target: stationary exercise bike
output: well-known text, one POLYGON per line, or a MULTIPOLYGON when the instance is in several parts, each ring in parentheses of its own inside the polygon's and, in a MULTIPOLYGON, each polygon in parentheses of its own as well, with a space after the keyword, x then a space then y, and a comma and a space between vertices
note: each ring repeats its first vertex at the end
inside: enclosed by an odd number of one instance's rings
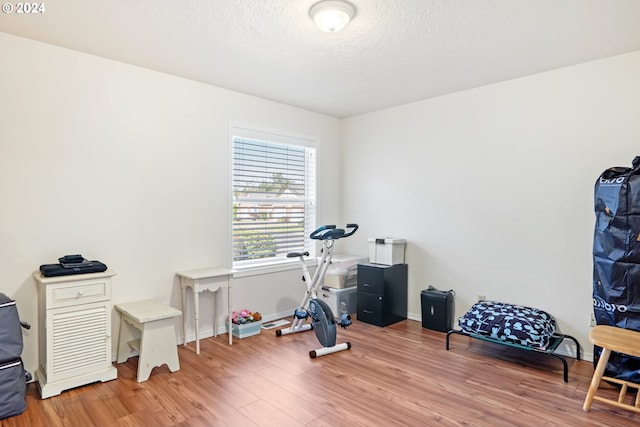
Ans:
POLYGON ((314 329, 317 338, 323 347, 309 352, 311 358, 333 353, 351 348, 350 342, 336 344, 337 326, 345 328, 351 324, 349 313, 343 313, 339 319, 334 318, 332 311, 326 302, 317 298, 317 291, 322 285, 326 271, 331 261, 333 250, 333 246, 336 240, 348 237, 354 234, 358 228, 358 224, 347 224, 346 229, 339 229, 334 225, 324 225, 318 228, 309 235, 311 239, 323 241, 322 257, 312 277, 303 258, 309 256, 309 252, 294 252, 286 254, 288 258, 299 258, 303 273, 302 279, 306 284, 306 291, 300 306, 294 311, 294 318, 290 327, 276 331, 276 337, 314 329), (305 323, 307 317, 311 317, 311 323, 305 323))

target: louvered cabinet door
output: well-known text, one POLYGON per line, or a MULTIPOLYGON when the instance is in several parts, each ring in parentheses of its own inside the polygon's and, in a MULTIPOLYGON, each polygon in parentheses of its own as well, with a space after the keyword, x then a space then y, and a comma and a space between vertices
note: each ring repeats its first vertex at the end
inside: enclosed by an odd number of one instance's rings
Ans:
POLYGON ((117 370, 112 364, 111 316, 112 312, 111 293, 111 277, 116 274, 108 269, 107 272, 56 277, 44 277, 38 272, 33 274, 38 284, 39 328, 39 367, 35 374, 42 399, 60 394, 64 390, 99 381, 107 381, 117 378, 117 370))
POLYGON ((57 381, 67 378, 84 374, 110 366, 111 341, 110 334, 111 328, 110 303, 101 302, 79 306, 50 310, 47 313, 46 327, 47 331, 47 372, 49 381, 57 381))

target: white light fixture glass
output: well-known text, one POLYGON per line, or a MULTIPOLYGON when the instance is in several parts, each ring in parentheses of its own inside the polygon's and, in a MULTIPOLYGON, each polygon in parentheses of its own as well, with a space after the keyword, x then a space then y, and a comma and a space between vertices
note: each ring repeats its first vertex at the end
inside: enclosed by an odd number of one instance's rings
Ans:
POLYGON ((356 14, 356 10, 354 6, 346 1, 338 0, 325 0, 317 3, 311 7, 309 14, 320 30, 327 32, 336 32, 343 28, 350 20, 354 18, 356 14))

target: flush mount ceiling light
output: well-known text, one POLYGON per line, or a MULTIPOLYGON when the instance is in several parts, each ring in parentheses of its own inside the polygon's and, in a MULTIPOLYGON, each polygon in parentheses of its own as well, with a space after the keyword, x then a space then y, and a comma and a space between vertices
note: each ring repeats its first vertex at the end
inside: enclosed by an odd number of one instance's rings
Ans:
POLYGON ((317 3, 311 7, 309 14, 321 31, 330 32, 336 32, 343 28, 350 20, 354 18, 356 14, 356 10, 354 6, 346 1, 338 0, 324 0, 317 3))

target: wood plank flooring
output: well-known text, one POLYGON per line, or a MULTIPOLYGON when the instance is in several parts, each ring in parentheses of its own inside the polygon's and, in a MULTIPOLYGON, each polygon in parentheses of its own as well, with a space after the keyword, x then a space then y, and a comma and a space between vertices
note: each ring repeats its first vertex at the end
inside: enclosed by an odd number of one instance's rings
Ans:
MULTIPOLYGON (((313 331, 276 338, 274 330, 262 330, 260 335, 234 340, 233 346, 228 346, 226 334, 201 341, 201 354, 196 356, 194 343, 179 347, 181 370, 171 374, 166 366, 154 369, 149 380, 141 384, 135 381, 137 356, 118 366, 118 380, 79 387, 45 400, 39 398, 36 383, 29 384, 27 411, 21 415, 0 421, 0 427, 136 427, 285 426, 289 427, 360 426, 640 426, 640 415, 594 403, 590 413, 583 412, 582 405, 593 370, 591 362, 569 360, 569 384, 562 381, 562 363, 555 358, 484 342, 457 335, 451 336, 451 350, 445 351, 445 334, 421 328, 420 322, 408 320, 383 328, 356 321, 348 329, 339 331, 338 342, 350 341, 353 349, 311 360, 307 353, 319 346, 313 331)), ((607 385, 607 394, 616 395, 616 389, 607 385)))

